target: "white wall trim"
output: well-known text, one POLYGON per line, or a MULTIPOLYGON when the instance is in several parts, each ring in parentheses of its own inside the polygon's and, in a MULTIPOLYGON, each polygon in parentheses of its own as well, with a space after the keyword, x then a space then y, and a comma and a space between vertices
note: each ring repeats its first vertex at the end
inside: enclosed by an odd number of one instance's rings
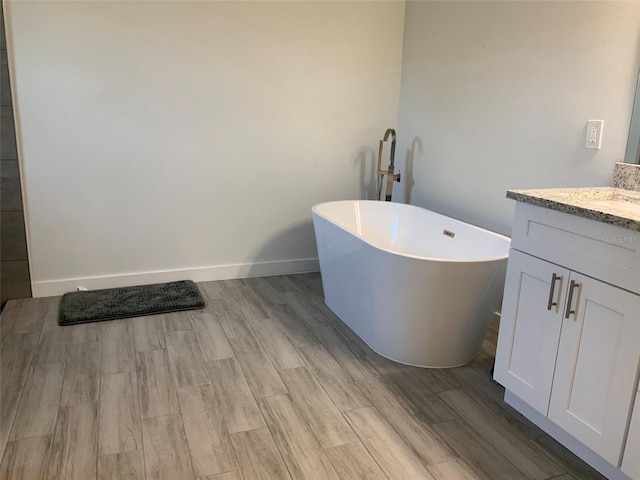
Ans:
POLYGON ((61 295, 68 292, 76 291, 79 286, 90 290, 167 282, 182 280, 192 280, 198 282, 264 276, 269 276, 319 271, 319 263, 317 258, 304 259, 212 266, 170 270, 145 272, 89 277, 32 282, 32 291, 33 297, 44 297, 61 295))

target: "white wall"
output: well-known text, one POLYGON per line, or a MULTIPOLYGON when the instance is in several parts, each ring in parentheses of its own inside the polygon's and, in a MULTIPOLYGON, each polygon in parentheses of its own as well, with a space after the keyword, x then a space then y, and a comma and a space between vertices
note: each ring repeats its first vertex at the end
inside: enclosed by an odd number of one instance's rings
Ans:
POLYGON ((408 201, 506 234, 510 233, 514 202, 505 198, 505 191, 510 188, 610 185, 614 164, 623 160, 640 60, 640 2, 420 2, 407 2, 399 122, 398 163, 406 178, 394 192, 394 201, 408 201), (584 149, 587 119, 605 119, 603 145, 601 151, 584 149))
POLYGON ((184 277, 200 280, 314 268, 316 253, 309 208, 320 201, 360 197, 371 173, 362 173, 362 161, 372 162, 378 139, 397 120, 404 13, 404 2, 7 2, 6 15, 26 205, 31 273, 35 296, 54 294, 82 285, 94 288, 184 277))

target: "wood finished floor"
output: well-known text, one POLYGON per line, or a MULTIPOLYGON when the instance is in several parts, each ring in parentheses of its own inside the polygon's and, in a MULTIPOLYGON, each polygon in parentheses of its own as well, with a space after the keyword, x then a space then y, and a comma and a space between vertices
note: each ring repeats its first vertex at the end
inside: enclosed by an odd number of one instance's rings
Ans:
POLYGON ((319 273, 199 284, 208 304, 204 310, 64 327, 56 326, 59 297, 10 301, 1 315, 0 416, 0 479, 154 480, 369 479, 505 480, 534 479, 580 480, 603 478, 501 401, 504 392, 488 376, 495 349, 496 325, 489 331, 482 353, 469 365, 449 370, 429 370, 398 365, 375 354, 324 306, 319 273))

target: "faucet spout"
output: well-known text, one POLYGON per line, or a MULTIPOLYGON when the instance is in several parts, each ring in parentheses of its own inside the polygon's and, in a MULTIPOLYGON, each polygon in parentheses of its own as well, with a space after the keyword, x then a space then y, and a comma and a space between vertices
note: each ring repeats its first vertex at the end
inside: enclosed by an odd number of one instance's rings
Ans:
POLYGON ((396 139, 396 133, 394 129, 390 128, 386 130, 386 131, 383 138, 383 141, 388 141, 390 135, 392 139, 392 142, 390 154, 390 162, 391 166, 394 166, 395 153, 396 139))
POLYGON ((394 164, 396 140, 396 133, 394 129, 388 128, 385 133, 382 140, 379 143, 378 168, 378 199, 379 201, 382 191, 382 185, 385 174, 387 177, 385 196, 385 201, 391 201, 392 191, 394 181, 400 182, 400 173, 394 175, 394 164), (386 171, 381 168, 383 146, 384 142, 388 141, 391 136, 390 163, 386 171))

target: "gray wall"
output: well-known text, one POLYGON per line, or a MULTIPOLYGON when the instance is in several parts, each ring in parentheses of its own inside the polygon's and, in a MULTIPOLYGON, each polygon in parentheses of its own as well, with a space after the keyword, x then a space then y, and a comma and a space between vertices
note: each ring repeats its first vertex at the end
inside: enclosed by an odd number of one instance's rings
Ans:
POLYGON ((310 212, 315 202, 360 197, 363 161, 372 162, 378 138, 397 121, 404 14, 404 2, 215 2, 5 1, 18 136, 24 182, 33 293, 36 297, 57 294, 81 286, 95 288, 187 278, 202 280, 256 273, 275 273, 318 264, 310 212))
POLYGON ((1 113, 0 122, 0 230, 0 290, 1 304, 10 299, 27 297, 31 296, 23 211, 13 115, 4 27, 4 14, 0 6, 2 30, 0 34, 1 39, 0 52, 0 109, 1 113))
POLYGON ((406 180, 394 193, 394 199, 426 207, 506 234, 510 233, 514 202, 504 197, 508 188, 531 188, 610 185, 614 164, 623 160, 640 60, 640 2, 407 2, 406 9, 399 126, 398 159, 406 180), (586 124, 588 119, 605 119, 602 150, 585 150, 586 124))

